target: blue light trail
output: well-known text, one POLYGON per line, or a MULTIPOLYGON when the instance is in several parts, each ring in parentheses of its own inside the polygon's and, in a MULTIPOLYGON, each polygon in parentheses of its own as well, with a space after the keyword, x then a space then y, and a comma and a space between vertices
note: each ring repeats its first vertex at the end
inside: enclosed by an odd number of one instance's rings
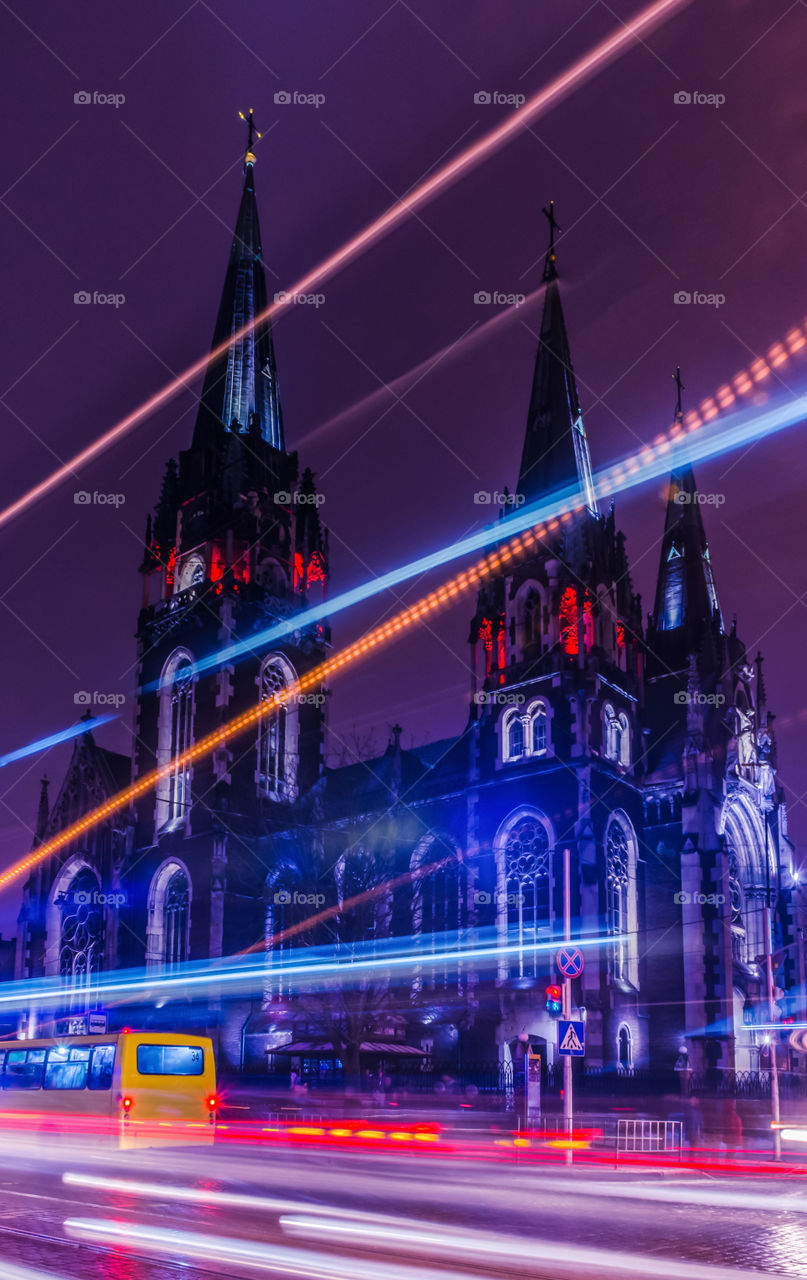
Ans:
MULTIPOLYGON (((373 976, 380 979, 446 963, 473 965, 478 968, 489 967, 510 956, 552 955, 560 944, 556 938, 528 944, 521 942, 501 943, 494 927, 479 931, 483 939, 478 945, 459 945, 458 933, 446 933, 442 942, 427 953, 413 945, 415 938, 399 938, 355 944, 350 953, 337 958, 333 947, 300 948, 303 958, 286 955, 235 956, 212 964, 208 961, 189 962, 168 974, 138 969, 102 977, 88 990, 93 1000, 118 1000, 185 998, 209 988, 261 989, 268 979, 282 979, 283 985, 303 987, 337 981, 341 989, 373 976)), ((0 996, 0 1008, 12 1010, 62 1004, 69 993, 59 977, 34 981, 30 979, 3 984, 0 996)), ((613 945, 617 939, 606 935, 571 939, 577 947, 588 948, 613 945)))
POLYGON ((82 721, 48 736, 37 740, 4 755, 0 757, 0 769, 13 762, 49 749, 54 746, 82 735, 88 731, 117 719, 116 715, 108 714, 82 721))

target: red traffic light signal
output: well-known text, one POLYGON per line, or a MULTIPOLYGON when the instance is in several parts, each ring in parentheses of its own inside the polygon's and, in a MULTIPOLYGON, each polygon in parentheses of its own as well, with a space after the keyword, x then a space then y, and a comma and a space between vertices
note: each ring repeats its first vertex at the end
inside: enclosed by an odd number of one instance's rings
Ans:
POLYGON ((562 994, 561 987, 556 984, 550 984, 545 988, 546 1002, 546 1010, 550 1017, 555 1018, 559 1017, 562 1011, 562 994))

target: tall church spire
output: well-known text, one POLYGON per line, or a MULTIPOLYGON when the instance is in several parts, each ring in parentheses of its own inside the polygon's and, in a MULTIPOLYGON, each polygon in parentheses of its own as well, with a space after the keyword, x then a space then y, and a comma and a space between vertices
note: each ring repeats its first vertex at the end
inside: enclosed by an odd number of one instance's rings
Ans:
POLYGON ((550 238, 544 268, 545 297, 526 432, 519 475, 518 491, 529 502, 534 502, 556 490, 573 489, 583 493, 586 506, 593 514, 597 511, 588 445, 582 418, 559 291, 555 241, 558 228, 554 212, 554 201, 542 211, 548 219, 550 238))
POLYGON ((210 355, 194 437, 194 445, 214 437, 222 426, 239 434, 257 430, 264 439, 279 449, 285 448, 277 380, 277 370, 270 322, 265 319, 255 323, 256 317, 267 310, 268 301, 254 180, 255 155, 253 149, 255 138, 259 138, 251 107, 248 115, 241 114, 248 131, 244 168, 244 186, 212 344, 213 352, 225 344, 230 344, 222 353, 210 355))
MULTIPOLYGON (((723 624, 701 511, 699 496, 692 467, 685 465, 671 473, 654 612, 651 620, 657 632, 675 632, 684 643, 684 651, 688 654, 698 650, 704 627, 713 619, 718 620, 721 632, 723 624)), ((683 387, 679 368, 673 376, 677 389, 675 423, 680 426, 683 421, 682 395, 683 387)))

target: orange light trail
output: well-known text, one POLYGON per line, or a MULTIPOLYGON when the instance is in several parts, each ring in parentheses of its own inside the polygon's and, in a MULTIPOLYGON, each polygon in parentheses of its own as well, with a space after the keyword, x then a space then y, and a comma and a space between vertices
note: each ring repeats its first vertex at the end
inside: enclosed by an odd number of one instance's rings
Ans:
POLYGON ((525 126, 546 112, 608 63, 691 0, 657 0, 602 41, 486 135, 418 185, 288 289, 283 300, 271 304, 250 323, 188 367, 109 430, 0 512, 0 529, 68 479, 118 441, 203 374, 210 360, 218 358, 259 324, 268 320, 293 303, 294 295, 311 292, 373 246, 408 217, 512 139, 525 126))

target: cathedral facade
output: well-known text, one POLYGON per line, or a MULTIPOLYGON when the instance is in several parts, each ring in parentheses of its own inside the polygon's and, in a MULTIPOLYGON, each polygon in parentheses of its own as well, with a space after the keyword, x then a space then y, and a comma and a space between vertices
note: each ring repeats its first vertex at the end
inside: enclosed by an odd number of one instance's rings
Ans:
POLYGON ((134 758, 103 750, 89 730, 77 740, 66 777, 52 803, 43 785, 36 844, 158 765, 166 767, 158 789, 39 866, 24 887, 16 954, 16 977, 61 976, 66 996, 50 1020, 97 1007, 92 989, 99 973, 139 966, 162 974, 190 961, 260 949, 266 955, 263 993, 251 1001, 142 1008, 137 1015, 145 1024, 212 1031, 226 1065, 277 1071, 302 1058, 393 1053, 443 1063, 509 1061, 525 1040, 555 1062, 557 1037, 544 989, 558 979, 547 943, 562 937, 566 859, 574 935, 599 938, 572 990, 573 1011, 586 1023, 586 1064, 603 1069, 757 1070, 769 1061, 768 938, 782 1013, 803 1014, 802 917, 760 656, 746 653, 735 624, 724 624, 694 475, 687 467, 671 475, 654 608, 645 619, 613 511, 599 510, 564 318, 554 244, 547 253, 543 313, 516 493, 527 504, 563 489, 583 495, 580 511, 480 588, 468 634, 472 686, 458 735, 405 751, 397 727, 384 755, 334 768, 326 766, 326 689, 316 685, 242 736, 189 766, 174 763, 192 743, 307 675, 331 650, 329 626, 304 622, 269 652, 249 638, 327 598, 329 551, 313 475, 286 449, 271 328, 267 300, 254 181, 254 154, 247 152, 243 193, 192 442, 166 472, 145 537, 134 758), (405 982, 338 1003, 284 990, 281 959, 300 946, 378 942, 406 938, 418 963, 405 982), (464 946, 494 936, 503 946, 493 971, 429 959, 448 936, 464 946), (246 658, 200 668, 203 659, 233 641, 248 642, 246 658))

